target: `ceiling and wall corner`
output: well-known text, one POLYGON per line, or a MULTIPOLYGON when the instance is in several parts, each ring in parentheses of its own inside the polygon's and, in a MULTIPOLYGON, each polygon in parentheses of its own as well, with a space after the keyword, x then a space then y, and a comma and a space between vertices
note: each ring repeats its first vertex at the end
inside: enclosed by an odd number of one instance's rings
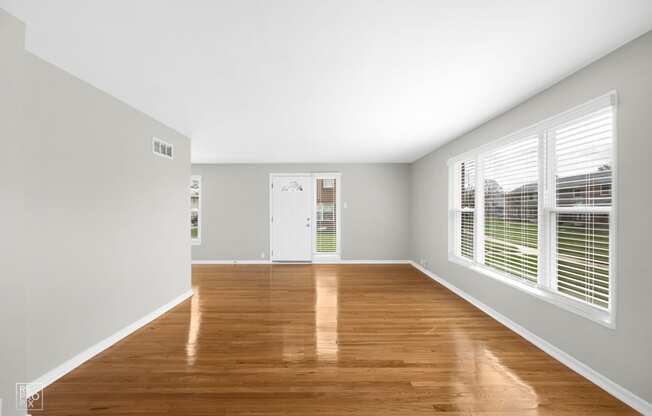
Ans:
POLYGON ((0 0, 0 6, 26 22, 28 50, 191 137, 193 163, 386 162, 411 162, 448 141, 498 115, 618 47, 652 29, 652 2, 645 0, 594 0, 508 1, 460 0, 331 1, 307 2, 302 0, 186 1, 173 0, 109 1, 63 0, 48 2, 33 0, 0 0))

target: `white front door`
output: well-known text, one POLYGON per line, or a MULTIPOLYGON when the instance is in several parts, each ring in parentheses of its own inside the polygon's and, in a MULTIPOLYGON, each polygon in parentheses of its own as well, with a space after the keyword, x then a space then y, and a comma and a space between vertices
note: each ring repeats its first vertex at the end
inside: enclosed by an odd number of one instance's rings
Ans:
POLYGON ((312 200, 313 196, 311 175, 271 175, 272 188, 271 193, 271 260, 276 261, 312 261, 312 200))

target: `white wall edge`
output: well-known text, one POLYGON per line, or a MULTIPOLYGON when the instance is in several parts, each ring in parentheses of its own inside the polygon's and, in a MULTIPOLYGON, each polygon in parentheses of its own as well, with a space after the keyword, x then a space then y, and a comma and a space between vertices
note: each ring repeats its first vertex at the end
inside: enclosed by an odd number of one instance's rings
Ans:
POLYGON ((193 260, 191 264, 200 265, 214 265, 227 264, 231 265, 238 264, 277 264, 281 265, 286 264, 411 264, 411 260, 336 260, 332 260, 316 260, 312 262, 272 262, 268 260, 193 260))
MULTIPOLYGON (((32 389, 35 385, 44 388, 51 384, 68 373, 95 356, 134 332, 162 315, 192 296, 193 292, 189 290, 143 317, 96 344, 83 351, 60 365, 49 371, 32 382, 32 389)), ((37 391, 28 391, 28 396, 37 393, 37 391)))
POLYGON ((511 320, 434 273, 426 269, 414 261, 408 262, 419 271, 464 299, 496 320, 524 338, 569 368, 603 389, 610 394, 633 408, 644 415, 652 415, 652 404, 643 399, 560 349, 511 320))

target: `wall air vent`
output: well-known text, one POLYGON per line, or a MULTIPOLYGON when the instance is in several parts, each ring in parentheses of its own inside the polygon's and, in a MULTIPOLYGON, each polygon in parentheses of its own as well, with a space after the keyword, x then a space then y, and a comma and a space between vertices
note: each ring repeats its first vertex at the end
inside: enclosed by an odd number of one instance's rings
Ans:
POLYGON ((170 159, 173 159, 173 145, 166 142, 156 137, 152 137, 152 150, 154 154, 163 157, 170 159))

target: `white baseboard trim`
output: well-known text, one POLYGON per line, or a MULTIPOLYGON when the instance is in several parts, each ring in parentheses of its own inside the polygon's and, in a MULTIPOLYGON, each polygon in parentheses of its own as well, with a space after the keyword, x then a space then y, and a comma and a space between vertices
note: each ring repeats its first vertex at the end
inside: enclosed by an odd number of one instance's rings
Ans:
POLYGON ((219 265, 226 264, 224 265, 243 264, 271 264, 270 260, 193 260, 191 264, 200 265, 219 265))
POLYGON ((652 415, 652 404, 646 401, 630 391, 606 377, 580 361, 503 315, 493 309, 434 273, 426 269, 414 261, 410 261, 410 264, 427 276, 461 297, 496 320, 521 336, 560 362, 606 391, 644 415, 652 415))
MULTIPOLYGON (((44 388, 51 384, 93 357, 157 318, 163 314, 192 296, 192 291, 191 289, 143 317, 98 343, 85 350, 33 381, 32 387, 38 386, 44 388)), ((27 391, 28 395, 33 395, 37 391, 27 391)))
POLYGON ((316 260, 312 262, 292 263, 294 262, 274 262, 267 260, 193 260, 191 264, 202 265, 217 265, 226 264, 230 265, 239 264, 411 264, 411 261, 407 260, 346 260, 348 259, 333 260, 328 260, 324 261, 316 260))
POLYGON ((344 264, 410 264, 410 260, 341 260, 337 263, 344 264))

